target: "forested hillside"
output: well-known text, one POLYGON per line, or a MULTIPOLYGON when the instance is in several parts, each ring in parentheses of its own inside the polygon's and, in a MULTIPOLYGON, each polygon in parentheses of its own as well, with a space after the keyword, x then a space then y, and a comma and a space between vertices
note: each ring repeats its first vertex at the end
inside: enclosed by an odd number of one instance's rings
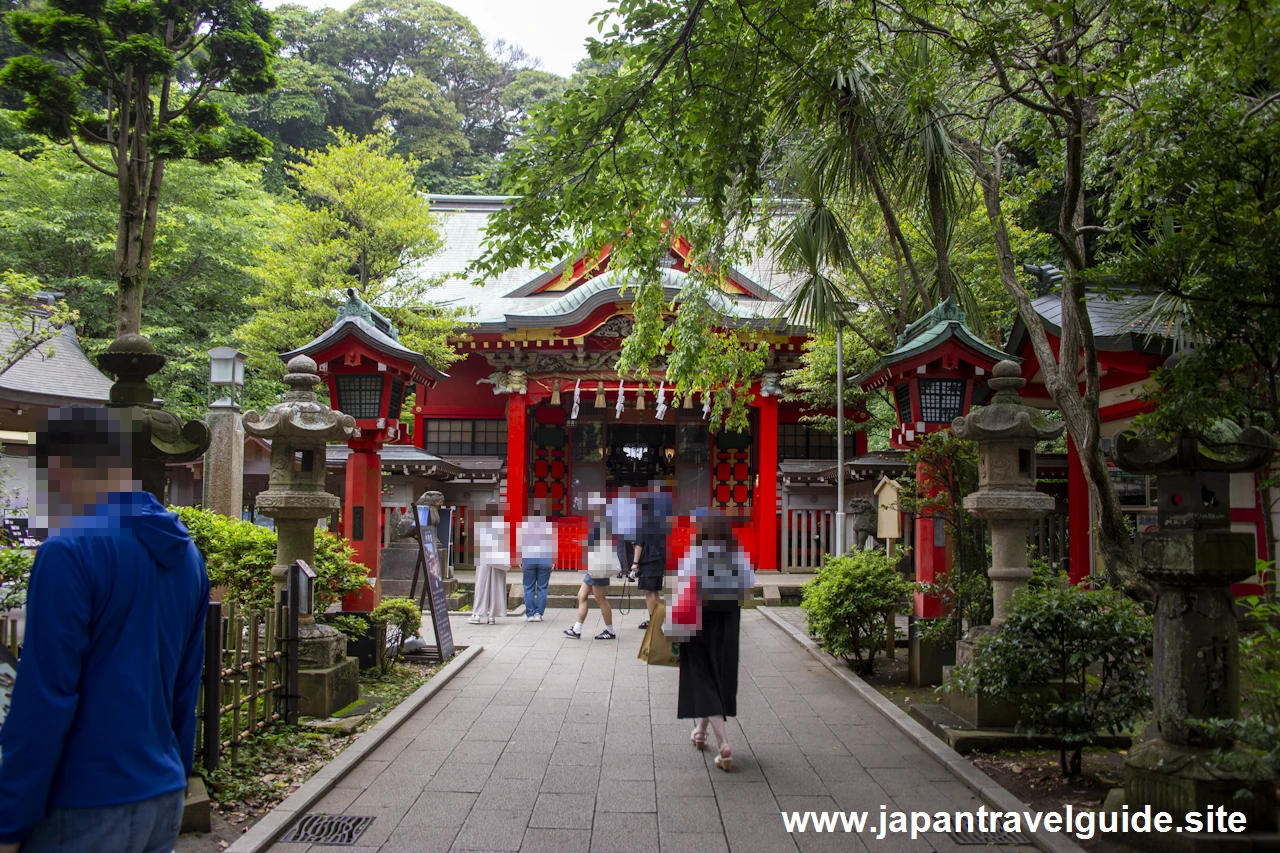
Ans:
MULTIPOLYGON (((370 299, 418 306, 400 320, 418 331, 415 343, 445 367, 450 353, 441 345, 448 320, 430 307, 429 282, 409 281, 404 264, 441 248, 422 193, 498 193, 495 168, 533 107, 564 92, 571 81, 538 69, 538 63, 516 44, 487 43, 465 15, 432 0, 362 0, 344 11, 285 5, 271 11, 274 33, 273 85, 260 95, 217 90, 207 96, 232 125, 265 136, 270 152, 252 163, 204 162, 200 155, 167 163, 142 314, 143 330, 171 360, 154 385, 169 407, 189 417, 204 410, 208 348, 233 343, 253 355, 249 404, 269 402, 278 392, 272 346, 294 346, 319 331, 317 318, 331 317, 333 296, 349 284, 363 246, 376 241, 384 254, 358 282, 370 299), (352 208, 352 199, 318 191, 304 178, 311 164, 335 151, 344 168, 377 177, 380 212, 352 208)), ((100 146, 56 144, 24 129, 26 100, 18 85, 0 85, 0 268, 34 277, 45 290, 61 292, 78 315, 77 330, 87 352, 96 353, 117 334, 117 187, 100 146)), ((7 19, 0 27, 0 65, 32 52, 14 36, 7 19)), ((105 110, 103 97, 87 86, 81 90, 81 108, 88 113, 105 110)), ((9 0, 0 7, 19 14, 47 8, 41 0, 9 0)), ((51 50, 40 57, 71 79, 75 68, 51 50)), ((174 80, 193 89, 194 68, 177 67, 174 80)))

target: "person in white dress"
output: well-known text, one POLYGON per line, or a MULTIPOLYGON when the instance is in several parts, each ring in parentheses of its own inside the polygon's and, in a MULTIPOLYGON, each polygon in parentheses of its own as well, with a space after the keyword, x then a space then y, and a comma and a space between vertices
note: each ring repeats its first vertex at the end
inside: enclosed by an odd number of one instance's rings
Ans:
POLYGON ((508 525, 497 504, 487 504, 473 528, 476 539, 476 580, 472 615, 468 621, 472 624, 495 624, 495 620, 506 616, 507 594, 507 572, 510 562, 508 525))

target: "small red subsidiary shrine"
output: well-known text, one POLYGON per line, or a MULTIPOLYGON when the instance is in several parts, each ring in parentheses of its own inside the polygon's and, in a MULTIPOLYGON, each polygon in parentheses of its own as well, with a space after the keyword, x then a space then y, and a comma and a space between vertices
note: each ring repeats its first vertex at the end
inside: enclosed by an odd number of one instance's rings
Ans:
MULTIPOLYGON (((1165 328, 1153 318, 1154 295, 1125 285, 1113 285, 1104 292, 1088 292, 1085 302, 1093 327, 1101 384, 1100 409, 1102 444, 1123 509, 1134 530, 1148 532, 1157 529, 1157 476, 1126 472, 1110 461, 1111 439, 1132 425, 1134 417, 1153 408, 1142 396, 1150 389, 1153 375, 1174 350, 1165 328)), ((1104 571, 1094 540, 1095 511, 1076 447, 1068 435, 1067 506, 1070 532, 1068 569, 1073 581, 1104 571)), ((1267 550, 1264 514, 1254 474, 1235 474, 1230 479, 1230 512, 1233 532, 1254 534, 1258 558, 1266 560, 1267 550)), ((1023 375, 1029 382, 1020 394, 1028 404, 1056 408, 1050 398, 1025 325, 1019 317, 1015 323, 1005 350, 1021 359, 1023 375)), ((1027 267, 1026 271, 1037 281, 1037 298, 1031 303, 1042 321, 1056 355, 1061 339, 1061 297, 1054 290, 1061 274, 1052 267, 1027 267)), ((1237 596, 1262 592, 1261 577, 1232 587, 1237 596)))
MULTIPOLYGON (((510 522, 518 523, 534 500, 544 501, 566 530, 578 523, 590 493, 614 494, 623 489, 668 491, 676 518, 706 506, 741 511, 749 521, 739 530, 759 569, 771 570, 811 559, 808 551, 829 543, 834 506, 827 497, 798 511, 817 513, 816 537, 789 549, 783 542, 791 509, 779 516, 787 461, 835 460, 835 437, 801 424, 804 411, 778 400, 780 373, 798 366, 806 335, 802 329, 779 329, 778 311, 793 282, 763 263, 732 268, 712 302, 722 329, 758 332, 768 340, 769 366, 754 382, 750 428, 744 432, 713 431, 704 411, 707 401, 701 392, 678 400, 666 386, 661 363, 645 381, 619 380, 617 365, 623 341, 632 331, 631 295, 623 275, 610 267, 608 246, 596 257, 544 271, 512 270, 481 285, 456 278, 432 293, 434 301, 471 310, 471 324, 454 342, 463 359, 450 366, 447 380, 416 387, 414 440, 422 449, 464 469, 502 460, 500 476, 468 483, 465 477, 446 484, 446 500, 475 509, 486 500, 500 501, 510 522)), ((505 198, 433 197, 445 234, 445 251, 418 272, 425 275, 459 273, 479 252, 485 223, 505 198)), ((659 271, 668 303, 679 303, 689 267, 689 244, 677 239, 659 271)), ((848 460, 865 453, 865 435, 847 437, 848 460)), ((561 548, 559 568, 580 565, 572 549, 561 548)), ((850 417, 865 419, 865 412, 850 411, 850 417)), ((677 523, 677 538, 688 533, 677 523)))
POLYGON ((429 387, 448 377, 429 364, 422 355, 403 346, 392 323, 360 299, 353 290, 348 290, 348 297, 331 328, 301 348, 281 355, 286 360, 302 354, 315 360, 335 408, 356 418, 356 434, 347 442, 351 452, 346 460, 342 528, 356 552, 356 559, 368 568, 372 587, 349 596, 343 605, 347 610, 371 612, 380 600, 379 560, 384 538, 382 523, 383 468, 381 454, 384 445, 401 437, 399 419, 407 391, 429 387))
MULTIPOLYGON (((871 368, 853 380, 865 393, 886 387, 893 397, 898 424, 890 432, 890 445, 896 449, 909 449, 917 446, 925 435, 949 429, 954 419, 969 414, 977 391, 984 393, 986 380, 995 364, 1008 356, 974 335, 965 324, 964 315, 950 298, 934 308, 904 330, 894 350, 880 358, 871 368)), ((917 580, 928 583, 940 582, 951 570, 953 555, 944 521, 922 514, 915 522, 914 548, 917 580)), ((916 592, 914 615, 922 619, 945 616, 941 599, 916 592)), ((925 495, 932 498, 938 492, 927 485, 935 481, 922 462, 916 476, 925 495)))

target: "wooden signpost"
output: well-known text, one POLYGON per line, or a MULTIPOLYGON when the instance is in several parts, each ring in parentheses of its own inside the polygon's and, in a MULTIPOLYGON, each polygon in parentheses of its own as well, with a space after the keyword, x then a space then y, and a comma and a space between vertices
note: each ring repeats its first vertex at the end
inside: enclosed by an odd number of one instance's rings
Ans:
MULTIPOLYGON (((874 491, 877 499, 877 539, 885 541, 887 556, 891 558, 895 555, 895 546, 898 539, 902 538, 901 515, 898 504, 900 488, 895 481, 883 476, 874 491)), ((887 658, 894 659, 896 651, 896 631, 895 614, 891 609, 886 618, 885 650, 887 658)))

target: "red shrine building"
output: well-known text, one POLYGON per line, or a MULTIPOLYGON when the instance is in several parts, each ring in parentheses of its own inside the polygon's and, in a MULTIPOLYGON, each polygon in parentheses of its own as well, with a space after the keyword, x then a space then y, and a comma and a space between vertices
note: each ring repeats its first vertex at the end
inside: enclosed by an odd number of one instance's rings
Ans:
MULTIPOLYGON (((740 433, 713 429, 706 415, 707 400, 702 392, 679 398, 665 384, 661 362, 646 380, 619 380, 617 365, 624 339, 632 333, 631 293, 622 274, 610 267, 608 246, 597 256, 543 271, 517 268, 479 285, 457 277, 432 293, 434 302, 470 310, 470 325, 452 340, 462 358, 447 369, 448 377, 432 385, 418 384, 413 407, 415 445, 478 477, 458 477, 442 486, 448 501, 465 512, 499 501, 509 521, 517 523, 537 500, 569 530, 584 510, 589 493, 615 494, 622 489, 668 491, 677 518, 701 506, 735 510, 749 519, 740 532, 759 569, 772 570, 809 557, 807 551, 829 542, 834 507, 812 503, 820 517, 800 550, 782 543, 789 532, 780 515, 788 461, 819 464, 834 479, 835 438, 800 423, 805 411, 779 399, 781 373, 799 366, 806 333, 778 325, 779 309, 795 284, 764 261, 731 268, 714 300, 721 328, 764 335, 768 343, 768 365, 754 383, 749 429, 740 433)), ((504 198, 434 197, 433 209, 439 214, 447 248, 417 271, 422 275, 459 274, 478 254, 488 216, 506 204, 504 198)), ((659 273, 668 302, 679 303, 689 269, 689 245, 677 238, 659 273)), ((865 435, 847 437, 849 460, 866 454, 865 435)), ((575 568, 571 549, 562 549, 558 568, 575 568)))
MULTIPOLYGON (((1153 532, 1157 527, 1158 477, 1124 471, 1109 459, 1113 437, 1131 426, 1135 417, 1152 409, 1152 403, 1142 398, 1150 388, 1153 374, 1175 350, 1165 328, 1153 318, 1154 294, 1115 284, 1104 293, 1088 293, 1085 304, 1093 326, 1100 376, 1100 417, 1103 450, 1124 511, 1134 531, 1153 532)), ((1094 533, 1097 516, 1074 441, 1067 434, 1067 510, 1070 533, 1068 570, 1073 581, 1104 572, 1094 533)), ((1255 474, 1230 474, 1230 509, 1233 532, 1253 534, 1258 558, 1267 560, 1265 517, 1255 474)), ((1021 393, 1026 403, 1056 409, 1049 395, 1024 322, 1017 318, 1005 350, 1021 360, 1023 377, 1029 381, 1021 393)), ((1033 305, 1044 326, 1051 346, 1057 355, 1061 337, 1061 296, 1055 290, 1061 273, 1052 267, 1024 267, 1038 285, 1033 305)), ((1254 578, 1251 582, 1233 585, 1237 595, 1262 593, 1262 578, 1254 578)))

